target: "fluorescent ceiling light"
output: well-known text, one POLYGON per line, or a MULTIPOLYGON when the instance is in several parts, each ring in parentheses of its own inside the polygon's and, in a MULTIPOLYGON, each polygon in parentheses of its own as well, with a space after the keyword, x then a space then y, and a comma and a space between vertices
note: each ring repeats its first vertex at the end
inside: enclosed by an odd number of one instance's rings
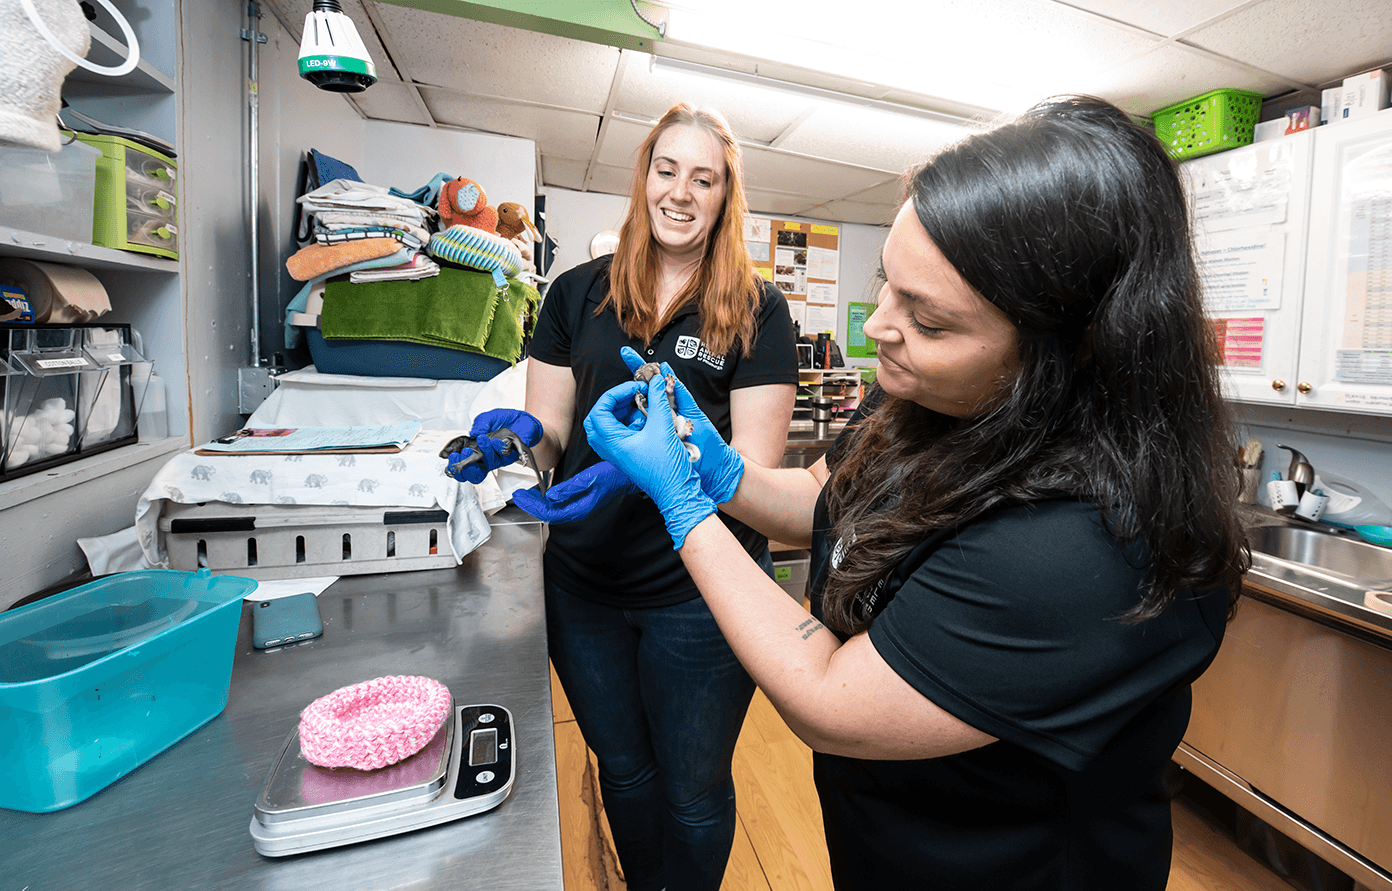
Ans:
POLYGON ((770 90, 802 98, 847 105, 857 108, 921 118, 938 123, 967 126, 978 122, 973 118, 877 99, 858 96, 838 91, 805 85, 759 75, 654 55, 650 57, 650 71, 685 74, 714 79, 723 82, 740 84, 762 90, 770 90))
POLYGON ((1015 19, 1050 6, 1053 0, 949 0, 921 3, 898 0, 860 0, 852 7, 843 0, 805 0, 793 5, 756 0, 666 0, 669 22, 665 43, 762 60, 796 68, 812 66, 819 72, 921 95, 944 97, 972 108, 1020 112, 1053 91, 1071 62, 1081 65, 1084 56, 1059 49, 1029 29, 1019 29, 1012 43, 1006 43, 1013 31, 993 26, 1006 17, 1015 19), (1042 72, 1050 73, 1047 85, 1041 83, 1042 72))

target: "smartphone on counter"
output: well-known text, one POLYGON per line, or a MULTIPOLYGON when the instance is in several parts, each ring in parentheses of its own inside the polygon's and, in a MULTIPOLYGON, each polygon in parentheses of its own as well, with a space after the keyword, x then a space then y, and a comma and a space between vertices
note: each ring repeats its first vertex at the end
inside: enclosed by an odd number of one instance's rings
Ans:
POLYGON ((258 601, 252 611, 252 631, 254 647, 263 649, 315 638, 321 635, 323 628, 316 595, 310 591, 271 600, 258 601))

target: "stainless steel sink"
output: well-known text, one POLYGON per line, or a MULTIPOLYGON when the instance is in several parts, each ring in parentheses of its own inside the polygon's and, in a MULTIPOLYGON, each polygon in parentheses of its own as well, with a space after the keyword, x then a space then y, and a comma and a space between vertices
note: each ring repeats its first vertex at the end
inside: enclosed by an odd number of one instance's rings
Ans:
POLYGON ((1323 577, 1365 590, 1392 590, 1392 550, 1365 543, 1356 539, 1319 530, 1280 525, 1249 528, 1249 540, 1254 553, 1301 566, 1323 577))

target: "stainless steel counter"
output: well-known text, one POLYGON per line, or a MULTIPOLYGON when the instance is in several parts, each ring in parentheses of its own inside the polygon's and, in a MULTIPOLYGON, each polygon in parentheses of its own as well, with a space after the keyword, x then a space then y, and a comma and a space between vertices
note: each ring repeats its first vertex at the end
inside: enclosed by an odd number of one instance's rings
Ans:
POLYGON ((1246 596, 1267 602, 1392 650, 1392 606, 1386 598, 1370 597, 1368 591, 1385 591, 1392 587, 1392 551, 1362 542, 1357 536, 1322 524, 1297 522, 1261 508, 1248 507, 1246 515, 1253 552, 1253 564, 1245 579, 1246 596))
POLYGON ((1361 888, 1392 891, 1392 798, 1385 778, 1392 773, 1392 752, 1385 743, 1392 734, 1392 715, 1383 705, 1392 675, 1392 611, 1366 606, 1367 590, 1392 584, 1392 553, 1349 537, 1301 525, 1260 508, 1250 508, 1247 518, 1254 554, 1241 601, 1213 665, 1193 684, 1193 714, 1175 761, 1250 812, 1358 881, 1361 888))
POLYGON ((521 522, 495 521, 491 539, 455 569, 340 578, 319 597, 325 632, 320 638, 280 650, 256 651, 250 644, 250 604, 244 606, 228 705, 219 717, 84 803, 47 815, 0 810, 0 888, 217 889, 365 889, 487 888, 491 891, 533 891, 562 888, 558 806, 541 569, 542 526, 520 514, 521 522), (256 797, 274 757, 307 703, 341 686, 390 674, 425 675, 447 684, 458 703, 496 703, 510 709, 516 725, 518 773, 511 796, 493 811, 424 830, 352 846, 277 859, 256 853, 248 829, 256 797))

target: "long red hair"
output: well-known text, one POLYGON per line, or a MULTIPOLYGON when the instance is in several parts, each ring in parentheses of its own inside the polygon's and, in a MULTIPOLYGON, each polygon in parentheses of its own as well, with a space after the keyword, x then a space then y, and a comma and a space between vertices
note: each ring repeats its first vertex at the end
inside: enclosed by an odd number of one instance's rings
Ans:
POLYGON ((609 290, 599 309, 612 308, 626 333, 648 343, 682 306, 695 299, 700 309, 702 341, 718 356, 739 342, 747 356, 753 345, 755 311, 762 289, 761 278, 754 267, 743 239, 743 222, 749 208, 743 186, 742 151, 732 131, 720 112, 679 103, 666 112, 640 146, 632 181, 628 213, 621 227, 619 244, 612 261, 609 290), (654 238, 646 198, 646 184, 656 142, 665 131, 678 126, 696 126, 715 136, 722 146, 726 169, 725 202, 709 238, 704 259, 667 311, 659 317, 655 298, 658 282, 658 246, 654 238))

